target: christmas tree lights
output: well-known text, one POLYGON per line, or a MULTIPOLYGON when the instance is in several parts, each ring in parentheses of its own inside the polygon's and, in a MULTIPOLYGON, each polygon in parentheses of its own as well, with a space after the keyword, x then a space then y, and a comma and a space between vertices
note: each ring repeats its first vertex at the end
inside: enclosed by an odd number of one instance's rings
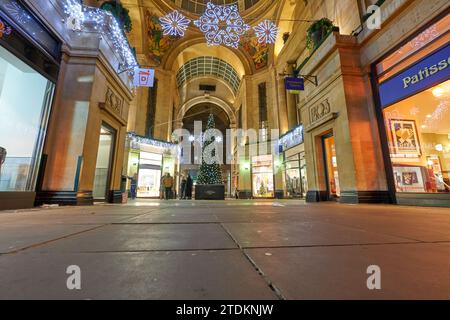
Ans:
MULTIPOLYGON (((223 183, 222 177, 222 173, 220 164, 216 161, 211 161, 211 159, 205 159, 205 155, 204 156, 199 171, 198 179, 197 180, 197 184, 202 185, 217 185, 223 183)), ((212 144, 218 144, 216 137, 208 137, 208 135, 205 135, 205 140, 203 146, 203 153, 205 154, 205 149, 210 148, 212 144)), ((214 117, 211 113, 208 119, 207 126, 206 130, 215 129, 215 124, 214 117)), ((210 156, 215 157, 215 153, 210 156)))

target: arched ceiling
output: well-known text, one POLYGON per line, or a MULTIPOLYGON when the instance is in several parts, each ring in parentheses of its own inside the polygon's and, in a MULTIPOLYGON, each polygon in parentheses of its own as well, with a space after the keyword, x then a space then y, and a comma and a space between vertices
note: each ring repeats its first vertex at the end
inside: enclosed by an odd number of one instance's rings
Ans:
MULTIPOLYGON (((243 76, 246 74, 246 68, 243 63, 240 57, 233 51, 225 47, 219 46, 209 46, 204 43, 198 43, 189 46, 185 49, 179 53, 172 65, 172 70, 177 71, 185 64, 192 59, 204 56, 211 56, 219 59, 225 61, 233 67, 241 78, 243 76)), ((166 66, 170 68, 170 65, 166 66)))
POLYGON ((214 115, 215 124, 216 129, 220 130, 221 132, 225 133, 226 129, 230 129, 230 120, 226 112, 221 108, 214 104, 210 103, 201 103, 194 106, 187 111, 183 119, 183 127, 191 132, 194 132, 194 121, 200 121, 204 124, 208 123, 208 118, 211 113, 214 115))
MULTIPOLYGON (((159 22, 159 18, 169 12, 176 9, 181 11, 191 19, 195 19, 199 15, 190 13, 197 10, 209 0, 121 0, 122 4, 130 11, 133 23, 133 30, 129 36, 131 45, 136 48, 138 59, 141 65, 152 67, 159 67, 166 70, 171 70, 175 72, 188 60, 198 56, 214 56, 224 60, 231 64, 238 72, 242 76, 246 74, 252 74, 268 66, 273 46, 259 44, 255 35, 251 32, 241 38, 239 49, 231 49, 223 46, 213 47, 208 47, 205 42, 204 36, 195 26, 191 25, 183 38, 178 38, 163 36, 159 22)), ((266 0, 211 0, 217 4, 238 3, 241 14, 252 27, 264 19, 276 19, 275 15, 282 0, 278 1, 266 0)))

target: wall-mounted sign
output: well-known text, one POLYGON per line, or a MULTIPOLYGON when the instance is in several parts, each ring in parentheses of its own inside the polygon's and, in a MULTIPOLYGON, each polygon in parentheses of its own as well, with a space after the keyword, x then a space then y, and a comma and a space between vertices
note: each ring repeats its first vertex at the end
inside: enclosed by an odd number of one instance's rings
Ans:
POLYGON ((133 82, 134 86, 141 87, 152 87, 154 86, 154 82, 155 70, 151 69, 145 69, 139 68, 135 70, 134 75, 134 80, 133 82))
POLYGON ((295 146, 302 144, 304 141, 304 130, 303 125, 301 125, 297 127, 288 132, 279 138, 279 151, 280 153, 289 149, 295 146))
POLYGON ((414 65, 407 70, 382 83, 379 88, 382 109, 410 96, 447 80, 450 78, 450 45, 447 45, 414 65))
POLYGON ((298 94, 302 91, 304 91, 304 78, 288 77, 286 78, 285 79, 285 86, 286 90, 293 94, 298 94))

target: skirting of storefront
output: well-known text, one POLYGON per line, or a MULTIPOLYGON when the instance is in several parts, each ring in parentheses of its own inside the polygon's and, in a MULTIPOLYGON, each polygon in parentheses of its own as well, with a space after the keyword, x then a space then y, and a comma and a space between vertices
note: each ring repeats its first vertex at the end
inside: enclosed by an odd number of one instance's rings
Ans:
POLYGON ((306 202, 314 203, 315 202, 327 201, 328 199, 328 195, 326 191, 317 191, 311 190, 307 192, 306 198, 306 202))
POLYGON ((254 198, 252 196, 252 191, 250 190, 242 190, 244 191, 239 191, 239 199, 250 199, 254 198))
POLYGON ((416 194, 401 193, 396 193, 397 204, 401 205, 412 206, 418 206, 441 207, 450 207, 450 194, 421 194, 415 193, 416 194))
POLYGON ((0 210, 8 210, 21 209, 32 208, 34 204, 36 193, 34 192, 0 192, 0 210))
POLYGON ((78 191, 80 192, 72 191, 42 191, 37 193, 35 203, 36 207, 45 204, 71 205, 77 206, 88 205, 93 205, 94 201, 92 191, 78 191))
MULTIPOLYGON (((388 204, 393 202, 388 191, 343 191, 339 199, 340 203, 354 204, 363 203, 381 203, 388 204)), ((330 199, 327 191, 308 191, 306 199, 306 202, 316 202, 329 201, 330 199)))
POLYGON ((383 203, 388 204, 393 202, 390 197, 389 191, 345 191, 341 193, 340 202, 343 203, 353 204, 364 203, 383 203))

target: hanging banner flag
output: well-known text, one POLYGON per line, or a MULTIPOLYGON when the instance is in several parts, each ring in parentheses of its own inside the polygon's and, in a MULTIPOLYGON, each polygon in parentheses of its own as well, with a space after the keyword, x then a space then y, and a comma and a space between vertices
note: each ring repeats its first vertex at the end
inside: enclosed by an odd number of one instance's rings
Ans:
POLYGON ((302 78, 288 77, 286 78, 285 79, 285 86, 286 90, 290 92, 292 94, 298 94, 302 91, 304 91, 304 79, 302 78))
POLYGON ((133 82, 134 86, 141 87, 153 87, 154 85, 155 70, 151 69, 145 69, 137 68, 139 69, 135 69, 134 76, 134 80, 133 82))

